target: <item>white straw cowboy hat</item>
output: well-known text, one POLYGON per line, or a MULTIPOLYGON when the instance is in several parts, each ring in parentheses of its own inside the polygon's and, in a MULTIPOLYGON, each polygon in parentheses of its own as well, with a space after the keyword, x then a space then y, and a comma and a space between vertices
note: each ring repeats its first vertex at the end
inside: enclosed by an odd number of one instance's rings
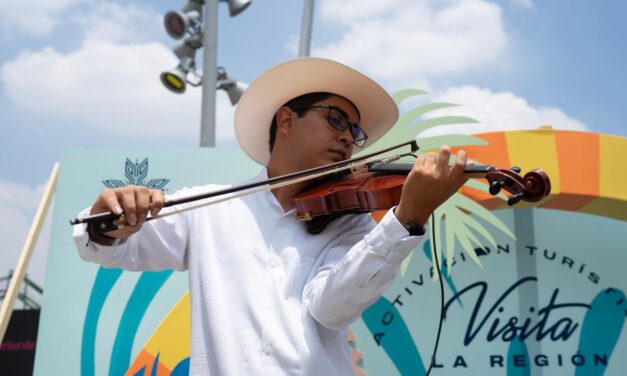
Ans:
POLYGON ((396 104, 385 90, 370 78, 349 67, 334 61, 320 58, 306 57, 283 62, 267 70, 248 86, 237 105, 235 116, 235 135, 242 149, 254 160, 262 165, 267 165, 270 158, 269 143, 269 130, 276 111, 288 101, 301 95, 316 92, 326 92, 339 95, 351 101, 357 108, 360 114, 360 126, 369 136, 364 148, 375 142, 391 128, 398 118, 398 110, 396 104))

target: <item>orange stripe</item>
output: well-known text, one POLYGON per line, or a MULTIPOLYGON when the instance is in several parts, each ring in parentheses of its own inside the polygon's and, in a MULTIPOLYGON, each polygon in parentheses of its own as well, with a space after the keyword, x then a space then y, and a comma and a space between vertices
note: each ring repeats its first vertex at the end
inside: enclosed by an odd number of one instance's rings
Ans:
POLYGON ((456 152, 461 149, 465 150, 467 152, 468 158, 478 161, 478 163, 489 165, 493 165, 499 168, 506 168, 510 167, 510 162, 505 132, 492 132, 482 134, 472 135, 486 141, 488 145, 477 145, 457 147, 453 148, 453 151, 456 152))
MULTIPOLYGON (((506 134, 503 132, 493 132, 473 135, 486 141, 488 145, 472 146, 466 146, 453 148, 453 151, 456 152, 461 149, 466 151, 469 158, 475 160, 478 164, 493 165, 499 168, 507 168, 511 166, 507 147, 506 134)), ((462 188, 461 192, 473 200, 477 201, 490 210, 496 209, 504 205, 504 201, 491 195, 486 192, 480 191, 470 188, 462 188)), ((481 180, 483 182, 487 185, 487 181, 481 180)))
MULTIPOLYGON (((126 375, 129 376, 134 375, 138 372, 145 367, 143 375, 150 375, 152 370, 152 366, 156 357, 145 350, 141 350, 140 354, 136 358, 131 367, 127 370, 126 375)), ((171 374, 171 370, 165 367, 160 361, 157 366, 156 376, 167 376, 171 374)))
POLYGON ((556 197, 542 206, 544 208, 577 211, 593 201, 599 194, 600 146, 598 134, 569 131, 562 131, 555 134, 557 156, 559 168, 560 194, 556 197))
POLYGON ((581 209, 584 212, 623 220, 627 220, 627 185, 627 175, 626 171, 627 159, 627 138, 603 134, 599 136, 600 151, 599 184, 599 197, 595 200, 581 209))

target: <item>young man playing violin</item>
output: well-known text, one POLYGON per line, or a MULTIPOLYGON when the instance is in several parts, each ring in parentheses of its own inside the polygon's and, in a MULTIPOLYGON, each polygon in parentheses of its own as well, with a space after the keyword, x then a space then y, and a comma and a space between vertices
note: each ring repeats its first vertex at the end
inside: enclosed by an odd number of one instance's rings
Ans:
MULTIPOLYGON (((156 216, 163 207, 164 197, 161 191, 134 186, 104 190, 81 216, 104 212, 125 213, 127 226, 103 235, 89 234, 83 226, 76 226, 74 236, 81 258, 107 266, 135 270, 188 269, 191 301, 192 340, 191 373, 201 375, 344 375, 352 373, 350 349, 346 339, 347 328, 366 308, 380 297, 396 276, 401 262, 419 243, 430 214, 464 184, 465 153, 459 152, 454 166, 449 169, 450 149, 444 146, 439 152, 418 157, 404 184, 399 205, 388 212, 378 225, 367 215, 349 214, 335 219, 320 234, 310 235, 301 221, 295 219, 292 198, 309 184, 304 182, 233 199, 222 203, 144 223, 148 215, 156 216)), ((366 147, 381 137, 396 121, 399 111, 390 96, 371 79, 344 65, 326 59, 304 58, 282 63, 264 73, 251 84, 238 104, 235 117, 236 136, 241 147, 250 157, 265 167, 254 182, 348 159, 356 149, 366 147)), ((181 190, 170 198, 215 190, 222 187, 209 186, 181 190)))

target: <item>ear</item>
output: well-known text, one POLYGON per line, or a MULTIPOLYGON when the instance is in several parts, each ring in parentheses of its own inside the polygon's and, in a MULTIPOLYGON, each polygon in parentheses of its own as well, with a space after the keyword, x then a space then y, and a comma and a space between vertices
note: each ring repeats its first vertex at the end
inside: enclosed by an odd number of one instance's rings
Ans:
POLYGON ((277 111, 275 115, 277 123, 277 132, 287 135, 291 132, 292 124, 292 120, 295 114, 289 107, 283 106, 277 111))

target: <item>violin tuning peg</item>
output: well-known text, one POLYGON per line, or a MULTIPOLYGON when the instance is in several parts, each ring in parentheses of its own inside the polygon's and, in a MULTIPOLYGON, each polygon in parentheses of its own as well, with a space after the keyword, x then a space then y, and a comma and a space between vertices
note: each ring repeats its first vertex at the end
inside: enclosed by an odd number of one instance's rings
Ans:
POLYGON ((502 182, 496 180, 490 183, 489 192, 492 195, 497 195, 500 191, 503 184, 502 182))
POLYGON ((514 166, 510 167, 510 170, 514 172, 519 173, 521 172, 521 168, 518 166, 514 166))
POLYGON ((517 193, 509 198, 507 202, 508 206, 512 206, 516 204, 524 197, 524 193, 517 193))

